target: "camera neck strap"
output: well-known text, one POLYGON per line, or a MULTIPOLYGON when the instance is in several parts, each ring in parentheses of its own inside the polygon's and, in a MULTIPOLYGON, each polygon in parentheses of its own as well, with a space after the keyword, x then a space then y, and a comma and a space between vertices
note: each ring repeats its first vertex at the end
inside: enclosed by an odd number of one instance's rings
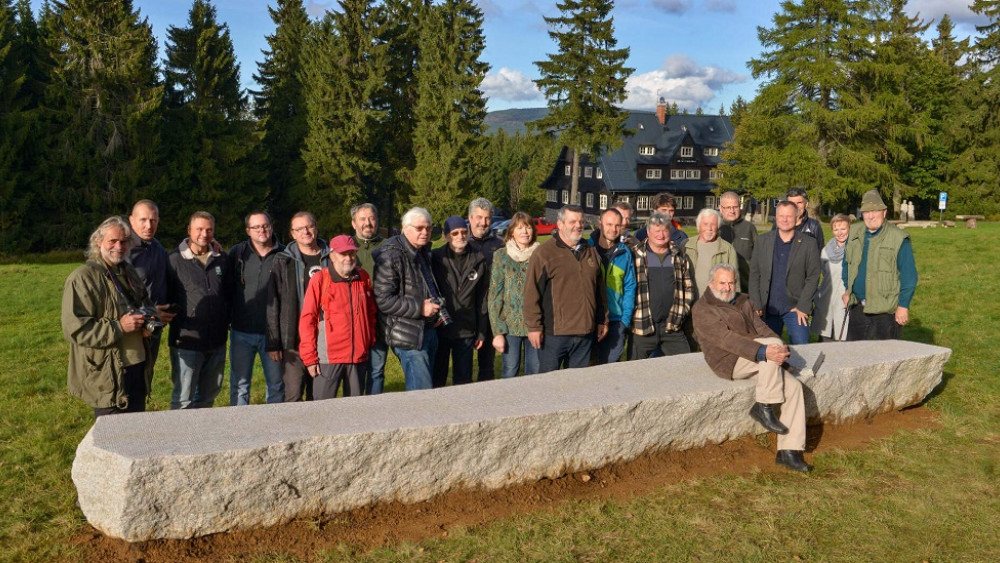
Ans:
POLYGON ((138 299, 136 289, 126 271, 122 268, 121 273, 128 285, 128 292, 118 277, 111 269, 109 265, 105 262, 105 269, 108 276, 116 290, 125 300, 130 307, 136 307, 138 299))

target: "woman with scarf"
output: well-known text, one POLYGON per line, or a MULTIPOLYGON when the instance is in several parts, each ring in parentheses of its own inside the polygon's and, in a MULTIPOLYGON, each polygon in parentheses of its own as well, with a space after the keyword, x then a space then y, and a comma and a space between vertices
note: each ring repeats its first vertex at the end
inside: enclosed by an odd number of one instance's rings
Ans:
POLYGON ((536 231, 531 216, 521 211, 513 215, 504 237, 505 246, 497 250, 494 255, 488 298, 488 311, 494 336, 492 343, 495 350, 502 355, 502 378, 516 377, 523 367, 523 375, 538 373, 538 351, 529 343, 523 313, 524 293, 528 260, 539 244, 536 240, 536 231))
POLYGON ((842 277, 842 270, 847 239, 849 234, 851 217, 844 214, 837 214, 830 221, 833 238, 826 244, 821 252, 822 279, 815 300, 814 315, 811 330, 825 341, 841 341, 846 339, 846 309, 840 296, 845 293, 842 277))

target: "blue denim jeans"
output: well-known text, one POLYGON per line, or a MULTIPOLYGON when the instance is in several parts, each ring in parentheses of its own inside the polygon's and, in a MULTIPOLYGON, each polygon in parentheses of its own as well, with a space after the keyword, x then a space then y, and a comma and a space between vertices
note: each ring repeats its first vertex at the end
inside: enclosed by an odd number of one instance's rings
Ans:
POLYGON ((254 359, 255 355, 260 357, 266 383, 266 402, 270 404, 284 402, 284 386, 281 365, 271 359, 266 350, 266 336, 262 334, 254 334, 231 330, 230 335, 230 406, 242 406, 250 404, 250 390, 254 359))
POLYGON ((782 325, 787 330, 789 338, 789 343, 793 345, 804 344, 808 344, 810 332, 808 325, 798 325, 797 312, 790 311, 782 316, 765 314, 762 320, 780 338, 782 334, 782 325))
POLYGON ((619 361, 624 350, 625 344, 625 335, 627 330, 624 324, 620 321, 610 321, 608 327, 608 331, 604 339, 596 343, 597 351, 597 363, 600 364, 614 363, 619 361))
POLYGON ((369 351, 369 356, 365 371, 364 394, 369 395, 382 394, 384 386, 384 374, 388 351, 388 347, 384 340, 379 337, 369 351))
POLYGON ((427 326, 424 329, 424 335, 421 348, 416 350, 408 350, 393 346, 393 351, 399 359, 404 373, 405 387, 407 391, 433 388, 432 379, 433 364, 437 347, 437 333, 433 327, 427 326))
POLYGON ((171 368, 171 375, 173 386, 171 409, 204 408, 212 407, 222 385, 224 374, 226 354, 226 348, 224 344, 213 350, 204 351, 181 349, 170 346, 171 368))
POLYGON ((526 336, 519 336, 505 335, 506 345, 505 351, 502 355, 502 378, 517 377, 522 367, 522 349, 523 351, 523 375, 529 375, 538 373, 539 369, 538 351, 532 346, 526 336))
POLYGON ((543 338, 542 347, 538 350, 539 364, 539 374, 558 370, 560 367, 571 368, 588 367, 594 337, 590 335, 576 336, 557 336, 545 334, 543 338))

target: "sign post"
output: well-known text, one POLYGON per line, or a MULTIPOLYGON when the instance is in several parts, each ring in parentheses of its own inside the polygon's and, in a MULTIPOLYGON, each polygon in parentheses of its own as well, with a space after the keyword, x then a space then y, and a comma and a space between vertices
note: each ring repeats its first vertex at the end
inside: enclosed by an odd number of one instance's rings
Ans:
POLYGON ((946 208, 947 204, 947 192, 939 192, 939 224, 943 224, 943 212, 946 208))

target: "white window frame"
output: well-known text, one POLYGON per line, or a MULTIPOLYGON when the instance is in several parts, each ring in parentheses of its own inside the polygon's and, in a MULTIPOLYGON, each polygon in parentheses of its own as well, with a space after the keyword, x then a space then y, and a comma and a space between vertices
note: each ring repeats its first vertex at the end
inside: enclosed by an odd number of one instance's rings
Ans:
POLYGON ((639 145, 639 154, 642 156, 654 156, 656 151, 655 145, 639 145))
POLYGON ((684 158, 693 157, 694 152, 694 148, 690 146, 682 146, 680 150, 680 156, 684 158))
POLYGON ((616 198, 616 202, 630 203, 631 198, 628 196, 622 195, 624 196, 619 196, 616 198))
POLYGON ((694 209, 694 196, 685 196, 677 199, 683 199, 684 209, 694 209))
POLYGON ((586 203, 586 207, 591 208, 595 207, 594 206, 594 194, 592 193, 587 193, 585 199, 586 203))
POLYGON ((713 195, 710 195, 706 197, 705 208, 713 209, 717 209, 717 197, 713 195))
POLYGON ((600 167, 596 167, 595 172, 595 178, 598 179, 603 179, 603 175, 602 171, 600 167))
POLYGON ((656 168, 650 168, 646 170, 646 179, 662 179, 662 169, 656 168))
POLYGON ((713 157, 718 156, 718 147, 704 147, 703 152, 704 156, 708 156, 713 157))
POLYGON ((569 190, 562 190, 561 197, 562 204, 564 205, 568 204, 569 198, 569 190))
POLYGON ((690 180, 696 180, 701 178, 701 170, 685 170, 685 179, 690 180))
POLYGON ((641 195, 636 197, 636 205, 635 207, 636 211, 647 211, 651 209, 651 205, 652 197, 648 196, 641 195))
POLYGON ((593 177, 593 168, 589 166, 585 167, 584 168, 584 177, 589 178, 593 177))
POLYGON ((558 201, 558 191, 553 189, 548 189, 550 190, 546 190, 546 201, 554 203, 558 201))
POLYGON ((720 175, 717 169, 710 169, 709 172, 709 178, 710 180, 714 180, 720 178, 720 175))
POLYGON ((608 207, 608 196, 605 194, 600 194, 599 199, 599 208, 602 210, 606 210, 608 207))
POLYGON ((571 176, 571 173, 572 165, 565 165, 564 174, 566 176, 571 176))
POLYGON ((670 174, 670 180, 680 180, 684 179, 684 170, 678 169, 671 169, 670 174))

